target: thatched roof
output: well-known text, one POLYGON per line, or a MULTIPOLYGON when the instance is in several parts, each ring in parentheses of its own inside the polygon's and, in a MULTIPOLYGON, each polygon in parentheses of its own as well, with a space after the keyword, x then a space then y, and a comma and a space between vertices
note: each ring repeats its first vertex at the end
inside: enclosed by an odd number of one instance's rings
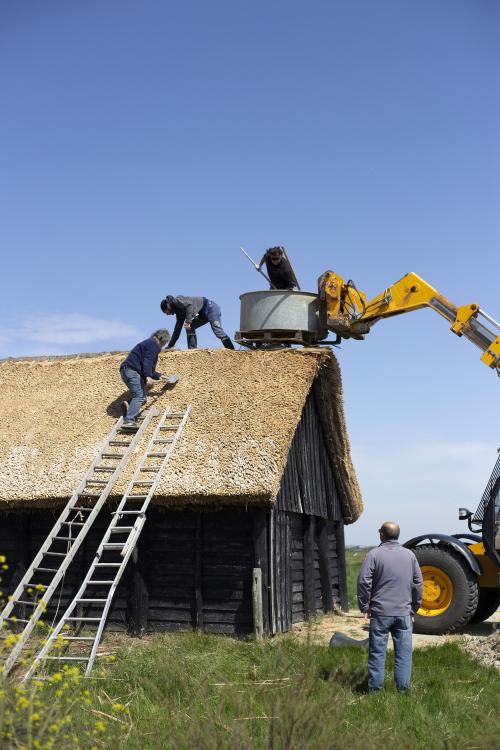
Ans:
MULTIPOLYGON (((338 484, 339 493, 347 523, 356 520, 362 510, 361 496, 352 463, 344 420, 339 367, 335 358, 327 351, 301 349, 269 352, 255 352, 199 349, 190 351, 170 351, 160 355, 158 369, 168 374, 179 373, 180 380, 173 390, 160 393, 156 385, 150 393, 161 411, 169 405, 174 411, 191 403, 193 411, 154 500, 161 505, 198 505, 270 504, 276 498, 291 442, 307 397, 313 385, 319 401, 325 436, 338 484)), ((117 370, 124 354, 105 354, 92 356, 0 361, 1 422, 0 441, 0 503, 5 507, 53 507, 64 503, 71 495, 120 413, 120 403, 127 393, 117 370)), ((113 494, 123 490, 131 473, 132 460, 113 494)))

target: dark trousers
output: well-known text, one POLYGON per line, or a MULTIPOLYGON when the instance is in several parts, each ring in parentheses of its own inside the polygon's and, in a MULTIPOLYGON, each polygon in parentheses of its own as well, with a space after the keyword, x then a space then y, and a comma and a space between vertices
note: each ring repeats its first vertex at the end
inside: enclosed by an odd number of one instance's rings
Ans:
POLYGON ((200 327, 209 323, 215 336, 223 342, 224 348, 235 349, 229 337, 225 332, 221 324, 221 311, 219 306, 215 302, 208 300, 204 308, 191 323, 191 327, 187 334, 187 339, 188 349, 193 349, 197 348, 197 343, 196 330, 200 327))

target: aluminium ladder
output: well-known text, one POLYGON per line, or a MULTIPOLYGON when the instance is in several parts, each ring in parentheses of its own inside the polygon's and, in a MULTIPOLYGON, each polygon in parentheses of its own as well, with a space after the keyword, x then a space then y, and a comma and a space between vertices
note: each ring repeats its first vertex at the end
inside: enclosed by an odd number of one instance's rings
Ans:
POLYGON ((90 676, 114 594, 146 520, 146 511, 154 494, 162 473, 167 465, 188 418, 191 407, 187 406, 183 412, 171 412, 167 408, 154 432, 142 457, 102 539, 92 563, 77 593, 34 660, 23 681, 30 679, 41 662, 45 660, 87 662, 85 676, 90 676), (90 647, 90 652, 84 656, 78 651, 72 654, 67 653, 73 645, 77 647, 85 644, 90 647), (67 635, 70 626, 76 627, 76 635, 67 635), (58 655, 49 655, 49 651, 55 646, 58 655), (86 627, 96 631, 90 634, 82 629, 86 627), (100 589, 104 591, 102 596, 96 596, 100 589), (67 648, 64 654, 60 651, 61 647, 67 648), (149 459, 156 459, 152 464, 149 459))
POLYGON ((13 666, 57 588, 63 579, 80 546, 105 503, 112 489, 142 436, 153 418, 159 415, 159 411, 153 406, 143 414, 137 431, 132 433, 122 427, 123 417, 118 419, 82 480, 66 505, 48 536, 0 615, 0 629, 5 628, 5 623, 12 624, 20 623, 24 628, 3 666, 2 674, 7 675, 13 666), (20 612, 21 616, 17 617, 15 612, 20 612))

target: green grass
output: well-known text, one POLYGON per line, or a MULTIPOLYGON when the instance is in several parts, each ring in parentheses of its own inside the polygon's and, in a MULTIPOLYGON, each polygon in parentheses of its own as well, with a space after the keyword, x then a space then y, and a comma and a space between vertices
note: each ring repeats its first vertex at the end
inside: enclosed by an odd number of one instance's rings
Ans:
MULTIPOLYGON (((54 684, 31 684, 25 695, 7 682, 3 695, 0 684, 0 744, 3 750, 120 750, 376 750, 393 746, 415 750, 489 750, 498 746, 500 675, 495 669, 482 667, 461 651, 456 643, 415 651, 412 690, 406 694, 396 693, 392 682, 393 654, 388 654, 385 689, 379 694, 366 694, 366 651, 354 648, 332 649, 299 641, 291 634, 259 642, 193 633, 158 635, 146 641, 132 640, 118 652, 116 662, 103 664, 89 681, 73 681, 62 673, 54 684), (41 716, 36 722, 34 710, 41 716)), ((348 550, 348 567, 351 597, 364 550, 348 550)))
POLYGON ((356 549, 354 548, 346 549, 347 582, 349 608, 357 609, 356 591, 357 579, 362 562, 370 547, 356 549))
MULTIPOLYGON (((397 694, 392 684, 392 654, 388 656, 386 688, 381 694, 366 694, 363 690, 366 677, 366 652, 354 648, 332 649, 300 643, 290 635, 260 644, 192 633, 157 636, 150 642, 122 652, 113 667, 105 668, 110 680, 90 682, 92 705, 103 708, 107 697, 129 706, 131 725, 128 739, 116 739, 116 746, 129 750, 165 749, 228 750, 234 748, 264 750, 385 748, 392 744, 414 750, 484 748, 495 747, 500 729, 498 713, 500 677, 494 669, 485 669, 469 659, 455 643, 414 653, 413 690, 408 694, 397 694)), ((74 725, 88 720, 88 712, 73 712, 74 725)))

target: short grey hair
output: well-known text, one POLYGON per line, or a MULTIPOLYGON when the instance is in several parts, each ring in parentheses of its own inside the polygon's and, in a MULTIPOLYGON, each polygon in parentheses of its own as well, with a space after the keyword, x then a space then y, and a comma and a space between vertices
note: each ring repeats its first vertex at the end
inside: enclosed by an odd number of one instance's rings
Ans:
POLYGON ((392 521, 385 521, 381 526, 379 530, 385 540, 398 540, 400 533, 400 528, 398 524, 392 521))
POLYGON ((152 333, 152 337, 155 337, 159 342, 161 346, 164 346, 170 339, 170 334, 168 330, 166 329, 159 329, 152 333))

